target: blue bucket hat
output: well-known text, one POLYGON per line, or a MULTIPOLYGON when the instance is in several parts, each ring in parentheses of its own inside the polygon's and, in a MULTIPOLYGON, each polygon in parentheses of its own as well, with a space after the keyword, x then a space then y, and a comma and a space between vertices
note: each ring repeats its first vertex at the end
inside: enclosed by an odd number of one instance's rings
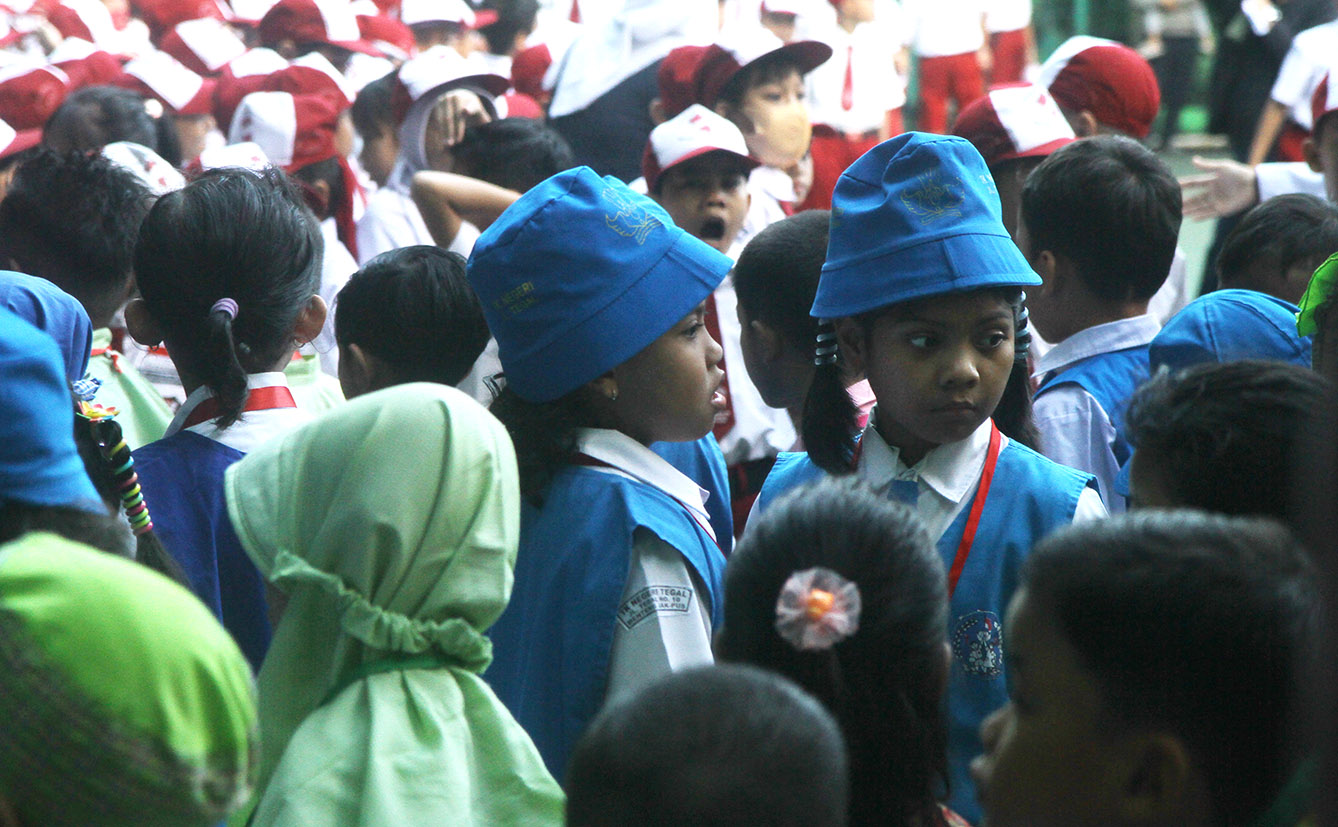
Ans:
POLYGON ((60 351, 52 338, 19 316, 0 307, 0 502, 14 501, 42 506, 71 506, 99 512, 105 511, 75 447, 73 402, 60 351))
POLYGON ((1210 293, 1192 301, 1170 319, 1149 345, 1149 359, 1153 370, 1162 365, 1175 369, 1206 362, 1227 362, 1245 359, 1264 359, 1282 361, 1308 368, 1311 364, 1311 338, 1298 336, 1296 322, 1298 307, 1283 300, 1257 291, 1238 289, 1225 289, 1210 293))
POLYGON ((732 267, 729 258, 679 228, 659 206, 612 177, 602 178, 586 166, 560 173, 535 186, 511 206, 478 238, 468 262, 468 278, 478 295, 497 345, 507 384, 524 400, 538 403, 554 400, 593 380, 640 352, 708 297, 732 267))
POLYGON ((828 251, 811 314, 819 319, 851 316, 918 298, 999 286, 1034 286, 1042 283, 1002 225, 1000 200, 992 178, 980 154, 967 140, 957 137, 910 132, 881 143, 862 156, 841 175, 834 190, 828 251))
POLYGON ((18 315, 49 335, 55 340, 62 353, 66 377, 71 383, 79 381, 86 372, 92 344, 92 327, 87 313, 79 301, 49 281, 41 278, 17 272, 0 270, 0 306, 18 315))

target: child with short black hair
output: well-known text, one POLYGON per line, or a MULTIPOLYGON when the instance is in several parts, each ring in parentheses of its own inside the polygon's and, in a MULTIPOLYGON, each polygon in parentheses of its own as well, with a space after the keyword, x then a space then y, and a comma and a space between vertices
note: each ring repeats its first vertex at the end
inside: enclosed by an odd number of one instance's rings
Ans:
POLYGON ((1192 827, 1297 823, 1308 805, 1310 789, 1304 783, 1308 737, 1298 714, 1317 659, 1321 617, 1314 570, 1301 547, 1286 530, 1271 521, 1177 511, 1130 514, 1057 533, 1039 545, 1028 562, 1005 625, 1013 656, 1009 703, 981 727, 987 753, 973 765, 988 823, 994 827, 1084 824, 1192 827))
POLYGON ((155 197, 133 173, 95 153, 73 152, 63 154, 39 148, 17 168, 0 208, 0 254, 23 272, 43 278, 75 297, 83 306, 94 326, 88 374, 100 382, 99 403, 118 409, 123 436, 132 449, 163 436, 172 414, 158 391, 113 346, 112 319, 133 292, 133 251, 140 225, 155 197))
POLYGON ((1041 336, 1056 344, 1036 361, 1034 411, 1045 455, 1056 461, 1095 475, 1104 500, 1113 514, 1124 510, 1124 501, 1113 489, 1114 479, 1131 452, 1122 427, 1124 407, 1133 391, 1149 375, 1148 346, 1160 325, 1148 312, 1148 302, 1164 282, 1174 254, 1181 217, 1179 185, 1164 163, 1140 144, 1122 137, 1098 136, 1069 144, 1052 153, 1028 178, 1021 195, 1020 248, 1041 278, 1041 286, 1027 294, 1033 322, 1041 336))
POLYGON ((824 475, 856 475, 893 498, 914 504, 949 571, 949 636, 955 655, 949 678, 949 760, 952 808, 970 820, 976 812, 966 765, 978 750, 977 724, 1006 698, 1006 669, 999 621, 1015 583, 1014 574, 1036 540, 1070 521, 1106 516, 1091 475, 1055 464, 1007 436, 992 419, 1024 355, 1018 332, 1026 327, 1021 292, 1039 281, 1002 226, 999 203, 982 158, 965 139, 912 132, 878 145, 844 173, 835 189, 828 252, 811 314, 825 322, 815 350, 818 364, 806 403, 803 433, 807 454, 781 454, 757 501, 760 513, 782 492, 824 475), (845 382, 849 374, 865 375, 878 402, 862 431, 845 382))
POLYGON ((522 194, 544 180, 575 165, 574 153, 562 135, 539 120, 527 118, 503 118, 495 121, 472 125, 465 131, 464 136, 452 149, 454 172, 493 184, 522 194))
POLYGON ((322 235, 313 217, 281 171, 226 168, 204 173, 185 188, 161 197, 144 221, 135 252, 135 271, 141 295, 125 309, 130 333, 143 345, 165 344, 189 394, 162 439, 135 451, 136 469, 146 497, 154 504, 155 527, 186 573, 193 590, 218 615, 254 665, 261 661, 270 639, 263 580, 241 549, 227 519, 222 487, 224 470, 253 448, 309 421, 311 416, 298 408, 283 372, 297 345, 319 334, 327 311, 318 293, 322 255, 322 235))
POLYGON ((339 294, 335 309, 335 329, 340 351, 340 383, 348 399, 386 387, 418 380, 456 386, 466 378, 488 341, 489 335, 481 304, 466 278, 465 259, 435 246, 419 245, 390 251, 375 257, 354 274, 339 294))
POLYGON ((733 272, 742 353, 749 376, 766 404, 787 411, 797 431, 801 427, 803 407, 814 372, 812 349, 820 325, 809 314, 827 251, 830 212, 826 210, 807 210, 769 226, 751 240, 739 256, 733 272))
POLYGON ((610 704, 597 716, 578 744, 567 775, 567 823, 573 827, 614 827, 631 824, 658 827, 689 824, 710 827, 744 824, 766 824, 775 827, 841 827, 846 824, 847 766, 840 729, 826 709, 783 677, 750 666, 731 665, 691 669, 662 679, 637 693, 610 704))
POLYGON ((1279 361, 1245 361, 1209 363, 1155 376, 1132 396, 1127 414, 1128 435, 1136 449, 1128 470, 1128 493, 1134 507, 1189 507, 1231 515, 1261 515, 1287 520, 1293 495, 1292 469, 1304 445, 1305 427, 1314 412, 1332 404, 1332 386, 1315 372, 1279 361))
POLYGON ((797 488, 757 519, 727 565, 724 623, 717 635, 717 651, 722 660, 745 662, 773 670, 795 681, 825 704, 841 725, 849 751, 851 780, 849 824, 918 827, 958 823, 936 803, 947 781, 947 730, 944 703, 950 661, 947 637, 947 580, 944 566, 919 517, 907 506, 878 495, 860 481, 848 478, 797 488))
POLYGON ((382 77, 367 84, 358 92, 350 110, 351 118, 363 145, 358 157, 361 166, 378 187, 385 186, 399 152, 398 126, 394 118, 392 100, 396 77, 395 72, 390 72, 382 77))
POLYGON ((181 163, 179 139, 170 118, 162 117, 156 119, 148 114, 144 97, 131 90, 110 86, 86 86, 70 94, 44 125, 42 144, 57 152, 97 152, 110 143, 127 141, 147 147, 174 166, 181 163))
POLYGON ((1219 288, 1257 291, 1294 305, 1299 302, 1316 268, 1327 258, 1338 250, 1338 206, 1309 194, 1289 194, 1271 198, 1248 211, 1227 235, 1217 256, 1216 263, 1219 288))

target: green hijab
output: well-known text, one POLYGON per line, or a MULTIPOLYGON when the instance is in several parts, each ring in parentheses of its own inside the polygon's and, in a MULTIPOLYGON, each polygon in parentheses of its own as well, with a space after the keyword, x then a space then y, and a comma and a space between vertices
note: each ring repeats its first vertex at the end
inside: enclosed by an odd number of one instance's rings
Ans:
POLYGON ((226 631, 191 593, 146 567, 49 534, 32 533, 0 548, 0 795, 14 807, 21 823, 47 826, 111 827, 118 825, 208 825, 217 823, 248 800, 257 762, 255 694, 249 667, 226 631))
POLYGON ((504 610, 510 594, 519 533, 520 504, 515 455, 504 427, 471 398, 445 385, 402 385, 359 397, 285 437, 264 445, 228 469, 225 480, 229 514, 242 544, 265 577, 289 598, 259 675, 262 754, 261 795, 254 823, 386 824, 561 823, 562 796, 528 737, 478 676, 491 661, 491 644, 483 634, 504 610))

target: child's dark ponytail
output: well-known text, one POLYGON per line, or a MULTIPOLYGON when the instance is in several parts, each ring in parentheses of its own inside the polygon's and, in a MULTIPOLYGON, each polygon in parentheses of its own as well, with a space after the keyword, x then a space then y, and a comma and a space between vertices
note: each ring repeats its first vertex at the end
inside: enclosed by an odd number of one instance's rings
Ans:
POLYGON ((142 223, 134 257, 136 279, 147 310, 168 343, 171 359, 210 389, 220 406, 219 424, 225 428, 239 418, 246 400, 247 374, 272 370, 294 350, 293 330, 299 316, 318 289, 323 248, 319 227, 283 172, 272 169, 259 173, 236 168, 208 171, 183 189, 161 197, 142 223))
POLYGON ((152 518, 138 481, 130 448, 124 440, 121 428, 114 418, 115 411, 76 400, 75 440, 91 481, 108 506, 123 511, 135 540, 135 559, 143 565, 166 576, 182 585, 188 585, 184 572, 166 550, 153 530, 152 518))
POLYGON ((815 370, 804 405, 801 430, 805 448, 811 460, 820 468, 832 475, 851 474, 858 423, 858 409, 848 393, 834 325, 831 321, 825 321, 820 325, 815 348, 815 370))
POLYGON ((1008 438, 1034 450, 1039 450, 1040 438, 1033 417, 1029 358, 1032 339, 1029 323, 1029 315, 1025 304, 1026 294, 1019 289, 1008 289, 1003 296, 1013 309, 1015 324, 1015 352, 1013 366, 1002 396, 993 414, 993 418, 997 427, 1008 438))
POLYGON ((559 470, 571 462, 576 449, 578 429, 591 424, 584 401, 585 389, 581 388, 557 400, 544 403, 534 403, 524 400, 512 390, 504 387, 488 409, 506 426, 514 446, 518 465, 521 494, 529 502, 537 507, 542 505, 547 487, 559 470))

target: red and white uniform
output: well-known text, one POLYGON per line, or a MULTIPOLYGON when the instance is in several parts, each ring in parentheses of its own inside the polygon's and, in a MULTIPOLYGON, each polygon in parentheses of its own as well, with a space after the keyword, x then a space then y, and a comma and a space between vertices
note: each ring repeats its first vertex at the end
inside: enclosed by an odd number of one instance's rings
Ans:
POLYGON ((1027 31, 1032 19, 1032 0, 989 0, 985 17, 985 28, 990 40, 993 62, 990 74, 992 84, 1021 81, 1026 67, 1028 38, 1027 31))
POLYGON ((959 110, 984 94, 984 82, 977 54, 985 43, 983 23, 986 6, 984 0, 906 0, 903 4, 912 48, 920 60, 921 109, 919 126, 922 131, 945 133, 948 125, 947 109, 950 100, 959 110))

